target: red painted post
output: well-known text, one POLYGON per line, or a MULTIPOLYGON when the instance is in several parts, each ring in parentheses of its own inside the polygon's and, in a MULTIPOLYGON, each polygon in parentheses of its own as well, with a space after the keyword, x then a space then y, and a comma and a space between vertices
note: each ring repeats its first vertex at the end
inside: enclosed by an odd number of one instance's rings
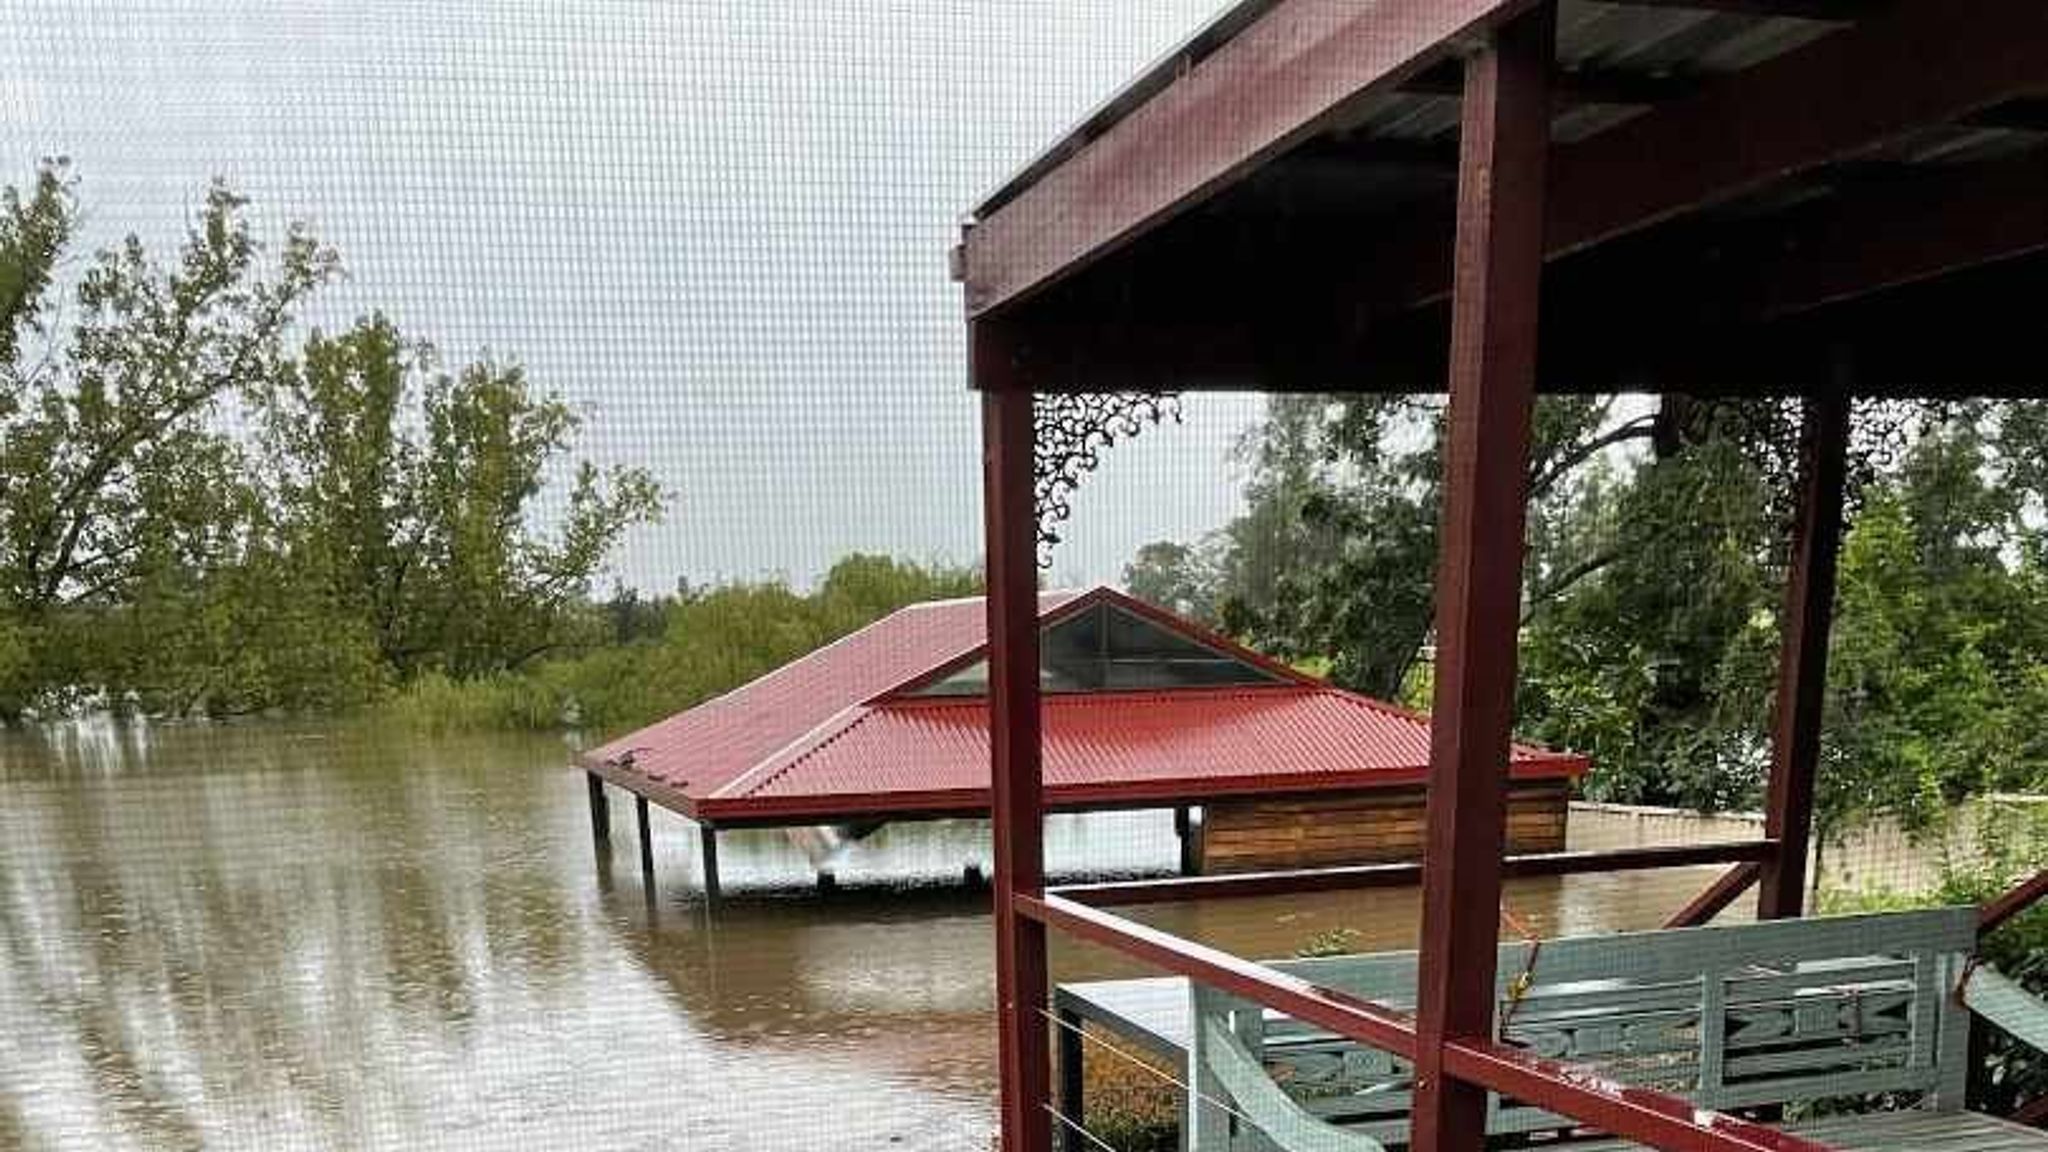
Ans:
POLYGON ((2013 918, 2025 912, 2048 896, 2048 869, 2042 869, 1983 906, 1980 911, 1980 936, 1996 931, 2013 918))
POLYGON ((1766 837, 1779 843, 1778 852, 1764 862, 1759 881, 1759 919, 1793 918, 1803 914, 1808 877, 1807 862, 1811 842, 1829 637, 1840 539, 1850 410, 1849 373, 1839 363, 1829 393, 1807 398, 1802 440, 1802 476, 1785 601, 1773 734, 1773 758, 1766 799, 1766 837))
POLYGON ((1033 397, 1030 391, 1004 390, 998 376, 1005 357, 988 323, 969 328, 976 385, 982 388, 985 535, 991 717, 994 922, 996 933, 1002 1152, 1050 1152, 1050 1043, 1044 1010, 1049 1002, 1045 927, 1017 913, 1017 895, 1041 896, 1043 807, 1040 734, 1033 397))
POLYGON ((1531 413, 1534 394, 1556 8, 1548 0, 1505 26, 1465 64, 1449 386, 1449 421, 1436 616, 1437 651, 1417 999, 1417 1044, 1412 1146, 1413 1152, 1479 1152, 1484 1143, 1486 1091, 1445 1074, 1445 1042, 1490 1039, 1495 996, 1495 966, 1522 564, 1531 413))
MULTIPOLYGON (((1665 927, 1673 929, 1699 927, 1711 921, 1756 883, 1761 870, 1760 863, 1747 862, 1733 867, 1717 879, 1665 923, 1665 927)), ((1771 850, 1774 854, 1778 847, 1772 844, 1771 850)))

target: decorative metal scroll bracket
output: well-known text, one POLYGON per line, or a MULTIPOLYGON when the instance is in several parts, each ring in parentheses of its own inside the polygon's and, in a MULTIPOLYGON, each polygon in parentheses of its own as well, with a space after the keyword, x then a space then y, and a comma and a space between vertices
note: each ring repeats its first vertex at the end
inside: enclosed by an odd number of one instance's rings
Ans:
POLYGON ((1038 560, 1041 568, 1050 568, 1052 549, 1062 540, 1056 527, 1071 517, 1071 497, 1087 474, 1098 468, 1104 451, 1166 421, 1182 422, 1180 393, 1117 392, 1039 395, 1034 404, 1036 451, 1034 494, 1037 522, 1038 560))

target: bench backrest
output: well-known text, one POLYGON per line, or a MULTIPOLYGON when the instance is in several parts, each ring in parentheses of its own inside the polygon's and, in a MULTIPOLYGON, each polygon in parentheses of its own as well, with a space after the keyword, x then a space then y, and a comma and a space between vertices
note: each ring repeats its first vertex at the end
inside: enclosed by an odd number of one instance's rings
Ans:
MULTIPOLYGON (((1967 1069, 1968 1012, 1954 1002, 1954 989, 1976 941, 1975 911, 1958 908, 1559 939, 1502 946, 1498 960, 1500 1038, 1540 1056, 1585 1066, 1609 1078, 1669 1092, 1720 1109, 1881 1093, 1913 1095, 1932 1110, 1960 1108, 1967 1069)), ((1385 1053, 1321 1033, 1208 989, 1196 989, 1195 1034, 1219 1017, 1298 1103, 1315 1115, 1391 1143, 1406 1139, 1409 1068, 1385 1053)), ((1270 965, 1327 986, 1412 1011, 1416 970, 1413 952, 1279 961, 1270 965)), ((1519 1102, 1493 1100, 1488 1130, 1502 1134, 1560 1129, 1570 1122, 1519 1102)), ((1202 1045, 1197 1044, 1194 1072, 1202 1076, 1202 1045)))

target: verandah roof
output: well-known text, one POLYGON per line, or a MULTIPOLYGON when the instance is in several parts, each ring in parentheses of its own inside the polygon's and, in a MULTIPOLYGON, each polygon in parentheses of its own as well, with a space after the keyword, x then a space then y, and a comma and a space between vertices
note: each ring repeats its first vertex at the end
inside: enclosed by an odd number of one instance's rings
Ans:
MULTIPOLYGON (((1846 353, 1860 395, 2036 395, 2048 386, 2048 370, 2016 340, 2048 278, 2048 128, 2048 7, 2028 0, 1944 4, 1915 0, 1564 0, 1558 5, 1539 390, 1810 394, 1838 389, 1846 353)), ((1147 73, 977 208, 957 262, 978 336, 977 385, 1055 391, 1222 388, 1441 392, 1444 386, 1459 117, 1458 54, 1530 4, 1516 0, 1248 0, 1147 73)))

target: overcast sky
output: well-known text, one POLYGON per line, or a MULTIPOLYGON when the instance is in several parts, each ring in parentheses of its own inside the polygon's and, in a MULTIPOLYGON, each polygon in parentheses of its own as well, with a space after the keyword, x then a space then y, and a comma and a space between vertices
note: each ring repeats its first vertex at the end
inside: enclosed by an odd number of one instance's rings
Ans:
MULTIPOLYGON (((945 262, 962 214, 1062 130, 1225 5, 1218 0, 567 0, 485 3, 372 1, 210 3, 0 0, 0 182, 22 183, 41 154, 74 158, 94 246, 131 231, 168 244, 218 174, 249 195, 267 229, 301 217, 342 251, 351 279, 324 295, 312 319, 331 325, 377 307, 453 355, 512 354, 587 414, 586 455, 649 466, 676 496, 667 522, 629 540, 617 569, 639 586, 780 574, 805 582, 855 548, 969 562, 980 555, 977 426, 965 384, 959 294, 945 262)), ((1186 422, 1118 450, 1082 491, 1052 573, 1059 583, 1113 579, 1139 542, 1195 536, 1225 520, 1239 500, 1228 448, 1259 406, 1242 396, 1190 398, 1186 422)))

